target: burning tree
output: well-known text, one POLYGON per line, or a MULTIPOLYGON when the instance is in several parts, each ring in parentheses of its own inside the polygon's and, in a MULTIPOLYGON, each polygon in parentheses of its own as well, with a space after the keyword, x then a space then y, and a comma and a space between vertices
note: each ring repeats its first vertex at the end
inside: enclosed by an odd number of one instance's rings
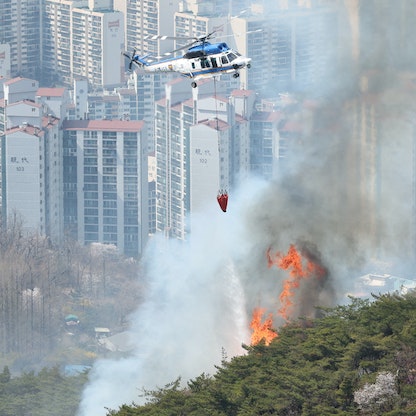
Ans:
POLYGON ((277 332, 273 328, 273 320, 271 312, 263 323, 262 318, 265 312, 264 308, 256 308, 253 313, 252 321, 251 322, 250 327, 253 331, 251 337, 251 344, 256 345, 264 340, 265 345, 269 345, 273 339, 277 337, 277 332))
MULTIPOLYGON (((279 296, 280 307, 277 314, 287 322, 294 313, 294 307, 296 294, 303 280, 313 279, 313 284, 307 289, 321 288, 327 279, 328 273, 325 267, 321 263, 316 250, 309 244, 303 243, 298 250, 294 244, 290 245, 288 252, 284 255, 278 251, 273 255, 270 247, 266 253, 268 267, 276 266, 278 268, 289 272, 289 277, 283 281, 283 288, 279 296)), ((251 340, 252 346, 264 340, 267 346, 278 335, 273 329, 273 315, 269 314, 265 321, 262 323, 262 317, 265 312, 264 309, 256 308, 253 313, 252 319, 250 327, 253 330, 251 340)), ((316 296, 310 296, 310 291, 308 290, 308 298, 314 301, 316 296)), ((308 303, 306 299, 302 299, 304 303, 308 303)))
POLYGON ((311 278, 322 280, 327 274, 326 269, 318 263, 318 257, 314 254, 310 248, 305 245, 298 251, 293 243, 289 248, 286 256, 277 251, 273 256, 270 248, 267 252, 268 267, 276 266, 281 269, 289 272, 289 277, 283 281, 283 290, 279 296, 279 300, 282 306, 277 313, 287 321, 292 313, 296 291, 300 287, 301 281, 311 278))

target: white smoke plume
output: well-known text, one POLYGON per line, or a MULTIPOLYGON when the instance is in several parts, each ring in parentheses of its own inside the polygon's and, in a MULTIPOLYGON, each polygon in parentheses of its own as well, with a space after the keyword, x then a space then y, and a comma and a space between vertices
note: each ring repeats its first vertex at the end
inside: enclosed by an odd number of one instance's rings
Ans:
POLYGON ((105 359, 96 362, 90 374, 90 380, 84 392, 78 416, 101 416, 106 414, 106 408, 116 409, 124 403, 142 403, 142 389, 152 389, 160 387, 181 377, 184 382, 204 372, 212 374, 216 371, 214 366, 220 364, 224 356, 231 357, 243 353, 242 343, 249 343, 249 319, 246 314, 245 296, 241 284, 237 265, 247 247, 247 236, 243 235, 241 213, 236 210, 237 201, 230 200, 229 210, 225 215, 218 206, 214 195, 210 209, 202 215, 188 242, 167 240, 160 236, 151 240, 144 259, 147 278, 146 301, 131 318, 130 338, 135 347, 131 357, 117 360, 105 359))

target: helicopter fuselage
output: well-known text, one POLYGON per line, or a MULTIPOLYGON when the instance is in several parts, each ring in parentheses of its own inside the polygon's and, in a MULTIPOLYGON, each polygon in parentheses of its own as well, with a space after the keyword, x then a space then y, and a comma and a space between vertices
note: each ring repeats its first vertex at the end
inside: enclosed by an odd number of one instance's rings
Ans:
POLYGON ((211 44, 207 42, 189 49, 182 57, 171 58, 153 63, 148 63, 142 60, 137 56, 133 61, 146 72, 177 72, 186 77, 193 79, 192 86, 196 88, 196 81, 203 78, 209 78, 221 73, 233 73, 235 78, 239 76, 239 70, 246 67, 249 68, 251 64, 251 59, 243 56, 236 51, 228 47, 226 43, 221 43, 211 44))

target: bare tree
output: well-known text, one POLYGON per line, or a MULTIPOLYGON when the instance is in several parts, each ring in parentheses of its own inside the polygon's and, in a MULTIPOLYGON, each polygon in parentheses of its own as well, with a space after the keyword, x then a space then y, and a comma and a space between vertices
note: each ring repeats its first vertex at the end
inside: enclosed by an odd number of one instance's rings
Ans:
POLYGON ((60 339, 66 328, 64 319, 67 313, 82 314, 84 331, 89 332, 95 326, 120 326, 130 312, 136 307, 139 297, 138 262, 126 259, 120 255, 114 246, 98 244, 85 247, 74 241, 68 240, 61 246, 55 247, 47 237, 34 233, 24 233, 22 224, 16 214, 8 223, 8 228, 2 227, 0 234, 0 353, 14 353, 26 362, 39 362, 59 346, 60 339))

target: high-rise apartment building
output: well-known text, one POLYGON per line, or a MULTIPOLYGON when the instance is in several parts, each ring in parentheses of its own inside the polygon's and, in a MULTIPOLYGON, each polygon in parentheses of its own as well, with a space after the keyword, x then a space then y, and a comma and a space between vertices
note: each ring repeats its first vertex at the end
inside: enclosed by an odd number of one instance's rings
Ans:
POLYGON ((357 215, 356 220, 365 231, 369 242, 378 249, 372 254, 378 259, 391 260, 398 256, 403 260, 403 265, 416 264, 416 195, 415 191, 416 175, 415 153, 416 149, 416 118, 412 109, 416 103, 414 97, 416 81, 416 73, 406 72, 396 74, 392 79, 389 74, 390 87, 388 91, 379 88, 385 78, 384 71, 371 71, 361 75, 360 94, 346 102, 348 129, 345 142, 349 144, 345 152, 346 190, 344 205, 353 207, 357 215))
POLYGON ((5 43, 1 43, 3 44, 0 44, 0 78, 4 77, 2 78, 9 79, 11 76, 11 60, 10 49, 10 45, 5 43))
POLYGON ((156 234, 156 160, 154 154, 150 154, 148 158, 148 169, 149 203, 148 207, 149 211, 149 234, 156 234))
POLYGON ((162 41, 158 39, 151 39, 151 37, 159 35, 170 36, 174 36, 174 24, 173 15, 179 8, 180 0, 172 0, 168 1, 158 0, 144 0, 140 1, 130 0, 114 0, 114 9, 123 12, 125 16, 126 49, 130 51, 136 49, 139 54, 144 55, 150 55, 154 57, 161 55, 166 52, 173 50, 173 41, 168 39, 162 41))
POLYGON ((40 39, 42 27, 41 1, 37 0, 2 0, 0 3, 0 44, 7 44, 10 48, 4 49, 0 52, 5 54, 4 59, 10 60, 10 74, 3 75, 22 76, 34 79, 39 79, 41 73, 40 66, 42 55, 40 39))
POLYGON ((275 179, 278 175, 278 170, 280 166, 281 159, 285 157, 284 150, 284 146, 281 140, 279 129, 279 123, 282 118, 282 114, 277 111, 255 111, 250 119, 250 136, 251 140, 250 147, 250 155, 251 173, 268 180, 275 179))
POLYGON ((142 135, 143 123, 138 121, 98 120, 72 120, 63 122, 64 180, 64 227, 75 239, 84 244, 96 242, 116 245, 121 252, 136 257, 142 253, 148 234, 148 185, 146 136, 142 135))
MULTIPOLYGON (((4 131, 1 143, 1 170, 2 218, 5 224, 16 216, 21 220, 23 228, 28 231, 37 232, 43 235, 48 235, 53 242, 59 242, 63 238, 62 203, 62 143, 60 139, 60 120, 46 104, 34 100, 35 96, 40 97, 37 90, 38 82, 27 79, 17 78, 5 82, 3 86, 4 94, 1 111, 4 131)), ((52 88, 49 95, 55 95, 52 88)))
MULTIPOLYGON (((161 59, 164 53, 174 50, 174 41, 170 39, 155 39, 159 34, 170 37, 174 36, 174 15, 179 9, 180 1, 146 0, 141 1, 129 0, 114 0, 114 9, 122 12, 125 17, 125 36, 126 42, 125 49, 130 55, 134 50, 141 56, 148 55, 149 60, 161 59)), ((154 112, 155 102, 163 97, 165 83, 177 76, 177 74, 165 73, 147 73, 137 69, 128 80, 135 90, 138 114, 136 119, 145 121, 149 137, 154 138, 154 112)), ((149 152, 154 152, 154 140, 148 140, 149 152)))
POLYGON ((69 86, 72 80, 72 36, 71 32, 72 20, 72 10, 76 3, 70 0, 55 1, 45 0, 43 20, 44 22, 44 27, 42 39, 42 50, 43 54, 42 69, 42 82, 45 84, 50 84, 54 82, 62 83, 69 86))
POLYGON ((124 79, 124 62, 119 51, 123 50, 124 46, 124 20, 121 13, 108 10, 104 11, 78 8, 73 10, 72 39, 72 73, 74 77, 81 76, 86 77, 93 86, 104 86, 119 85, 124 79))
POLYGON ((61 129, 61 124, 62 120, 50 113, 42 117, 42 128, 45 133, 45 142, 43 152, 40 159, 41 165, 44 169, 45 215, 45 234, 49 236, 53 242, 59 243, 64 240, 63 203, 63 149, 61 129))
MULTIPOLYGON (((148 157, 147 137, 143 121, 115 120, 70 120, 65 116, 63 125, 59 117, 72 108, 68 91, 64 88, 39 88, 38 81, 22 78, 16 78, 3 82, 0 103, 1 152, 1 174, 2 218, 5 223, 14 216, 20 219, 26 230, 48 236, 55 244, 70 235, 83 244, 98 242, 116 245, 121 253, 136 257, 140 256, 147 240, 149 226, 148 157)), ((81 90, 87 86, 82 81, 74 91, 82 96, 81 90)))
POLYGON ((2 157, 2 217, 4 225, 7 226, 8 222, 16 215, 20 223, 21 221, 24 230, 38 231, 41 235, 45 233, 45 206, 43 170, 40 162, 44 141, 44 134, 39 128, 26 124, 8 129, 2 139, 1 153, 2 157))
POLYGON ((413 58, 413 40, 416 34, 415 22, 416 16, 416 11, 413 0, 403 0, 399 2, 392 2, 388 0, 376 0, 360 1, 344 0, 345 14, 348 20, 348 26, 351 31, 350 38, 351 56, 362 70, 387 68, 399 70, 416 70, 416 64, 413 58))
POLYGON ((166 97, 156 102, 155 115, 155 153, 157 170, 156 175, 156 230, 162 232, 167 236, 185 240, 186 232, 185 214, 189 209, 189 193, 187 189, 189 178, 189 173, 187 168, 189 159, 189 147, 186 147, 184 141, 187 129, 195 122, 194 100, 188 100, 186 107, 180 104, 189 97, 189 86, 187 82, 177 80, 166 84, 166 97))
POLYGON ((80 77, 86 78, 91 85, 97 87, 115 86, 121 84, 124 79, 124 59, 120 53, 124 48, 124 17, 122 13, 111 8, 111 2, 56 0, 46 0, 44 19, 45 25, 43 37, 43 48, 45 59, 43 59, 45 80, 53 80, 57 74, 58 80, 68 86, 72 86, 74 79, 80 77))
POLYGON ((236 47, 241 54, 248 56, 252 59, 252 68, 240 75, 242 83, 247 89, 254 89, 266 95, 276 95, 280 92, 293 91, 301 91, 316 94, 324 94, 332 62, 337 59, 337 47, 336 32, 339 9, 330 5, 316 5, 309 7, 303 7, 299 6, 286 8, 279 7, 277 1, 273 8, 269 9, 260 7, 255 9, 250 13, 235 18, 230 21, 236 47))
POLYGON ((250 176, 255 175, 267 180, 271 180, 276 177, 280 161, 280 145, 279 122, 283 117, 280 111, 257 111, 256 106, 256 93, 252 90, 234 90, 226 97, 201 97, 197 104, 197 123, 190 127, 191 162, 190 167, 191 177, 190 186, 191 201, 190 212, 212 202, 212 196, 221 189, 228 190, 236 189, 250 176), (215 157, 214 162, 210 167, 211 156, 215 157), (208 176, 204 171, 211 171, 208 176))
POLYGON ((229 190, 238 182, 239 178, 248 174, 250 168, 248 119, 250 112, 238 101, 245 100, 252 103, 253 94, 234 94, 229 100, 214 93, 215 89, 226 91, 225 85, 218 81, 206 80, 192 91, 192 98, 189 98, 189 84, 187 80, 178 80, 166 85, 166 98, 159 101, 156 106, 156 155, 157 169, 156 192, 156 229, 170 237, 186 240, 189 230, 188 215, 202 207, 205 202, 216 201, 217 192, 221 189, 229 190))
POLYGON ((183 0, 180 5, 181 11, 186 10, 190 12, 195 15, 201 15, 199 16, 209 15, 228 16, 228 18, 239 14, 244 11, 250 7, 251 1, 249 0, 229 0, 225 1, 219 0, 207 0, 203 1, 197 0, 183 0))
POLYGON ((349 145, 347 156, 348 158, 346 203, 355 204, 358 212, 357 216, 373 247, 377 247, 373 257, 387 261, 395 261, 396 257, 404 266, 416 264, 416 193, 415 136, 414 93, 416 61, 413 56, 413 44, 416 10, 411 0, 392 2, 385 0, 345 1, 347 24, 350 31, 350 42, 345 53, 356 77, 351 79, 349 89, 351 96, 346 105, 350 130, 346 141, 349 145), (359 195, 353 199, 357 190, 359 195))

